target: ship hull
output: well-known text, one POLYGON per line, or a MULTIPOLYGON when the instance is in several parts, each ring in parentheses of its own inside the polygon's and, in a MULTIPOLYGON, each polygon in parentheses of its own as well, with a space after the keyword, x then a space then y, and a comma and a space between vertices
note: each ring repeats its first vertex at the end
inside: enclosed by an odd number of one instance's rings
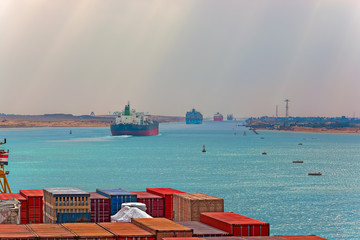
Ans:
POLYGON ((186 124, 202 124, 202 120, 186 120, 186 124))
POLYGON ((149 136, 158 135, 159 133, 159 124, 158 122, 154 122, 154 123, 147 125, 127 124, 112 124, 110 128, 112 136, 128 135, 137 136, 149 136))

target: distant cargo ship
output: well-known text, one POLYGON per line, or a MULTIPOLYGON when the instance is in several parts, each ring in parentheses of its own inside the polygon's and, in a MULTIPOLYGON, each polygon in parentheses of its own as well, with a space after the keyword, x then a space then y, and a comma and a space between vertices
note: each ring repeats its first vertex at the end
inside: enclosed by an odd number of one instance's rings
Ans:
POLYGON ((214 121, 223 121, 223 115, 218 112, 214 115, 214 119, 213 117, 214 121))
POLYGON ((230 121, 234 120, 233 115, 234 114, 228 114, 227 116, 227 120, 230 121))
POLYGON ((186 124, 201 124, 203 120, 203 115, 199 112, 195 111, 195 109, 192 109, 192 111, 186 113, 186 124))
POLYGON ((158 135, 159 131, 159 124, 157 121, 153 121, 146 117, 144 113, 140 112, 136 112, 133 108, 131 111, 129 102, 125 107, 125 111, 118 113, 115 122, 111 124, 110 128, 113 136, 123 135, 144 136, 158 135))

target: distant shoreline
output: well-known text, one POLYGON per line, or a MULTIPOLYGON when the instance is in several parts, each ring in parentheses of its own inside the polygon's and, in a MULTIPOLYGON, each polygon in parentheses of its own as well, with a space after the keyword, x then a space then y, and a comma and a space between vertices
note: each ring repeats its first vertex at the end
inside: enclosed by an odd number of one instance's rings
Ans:
POLYGON ((255 129, 264 130, 276 131, 293 132, 301 132, 320 133, 354 133, 359 134, 360 132, 360 128, 356 127, 352 128, 351 127, 339 129, 316 128, 306 127, 294 127, 290 129, 287 130, 285 129, 278 130, 280 129, 262 128, 257 128, 255 129))
MULTIPOLYGON (((110 127, 111 122, 115 121, 115 116, 95 117, 97 116, 77 116, 62 114, 55 115, 29 115, 31 116, 20 115, 0 116, 0 128, 20 128, 43 127, 110 127)), ((178 122, 185 121, 184 117, 158 116, 151 116, 152 119, 161 122, 178 122)))

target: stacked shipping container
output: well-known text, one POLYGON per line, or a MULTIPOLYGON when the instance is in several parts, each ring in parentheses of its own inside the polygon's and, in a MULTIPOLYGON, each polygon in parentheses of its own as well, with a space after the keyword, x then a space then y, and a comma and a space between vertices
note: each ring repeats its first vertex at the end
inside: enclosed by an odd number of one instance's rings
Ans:
POLYGON ((147 208, 146 213, 153 217, 164 217, 164 198, 160 196, 148 192, 138 191, 133 191, 131 192, 137 195, 137 201, 145 204, 147 208))
POLYGON ((26 224, 27 222, 27 199, 19 193, 1 193, 0 196, 0 200, 9 200, 13 198, 17 199, 21 203, 20 212, 20 224, 26 224))
POLYGON ((137 199, 136 194, 122 190, 123 189, 96 189, 96 192, 100 194, 109 198, 110 198, 110 213, 111 215, 115 215, 121 208, 121 204, 123 203, 130 202, 137 202, 137 199))
POLYGON ((28 224, 27 226, 32 232, 36 234, 39 240, 50 240, 48 239, 55 240, 64 240, 62 239, 71 240, 75 240, 75 235, 70 232, 69 230, 65 229, 62 225, 58 224, 28 224))
POLYGON ((43 190, 20 190, 20 194, 25 197, 27 201, 26 218, 26 223, 43 223, 43 190))
POLYGON ((90 192, 91 212, 91 222, 110 222, 110 198, 104 196, 100 194, 93 192, 91 194, 90 192))
POLYGON ((101 240, 116 240, 116 236, 95 223, 65 223, 61 225, 63 226, 70 231, 75 235, 77 239, 88 239, 94 240, 92 239, 101 240))
POLYGON ((132 218, 132 223, 145 230, 155 235, 155 239, 158 240, 162 240, 162 238, 169 237, 192 237, 193 231, 193 230, 186 227, 178 224, 172 221, 165 218, 132 218))
POLYGON ((164 198, 164 217, 169 219, 172 220, 174 219, 173 206, 173 194, 178 193, 185 193, 185 192, 170 188, 147 188, 146 191, 153 194, 160 196, 164 198))
POLYGON ((213 227, 203 223, 195 221, 186 221, 182 222, 176 222, 179 224, 189 228, 193 230, 193 236, 196 237, 213 237, 230 236, 230 234, 229 233, 213 227))
POLYGON ((267 223, 238 214, 231 212, 227 212, 223 213, 219 212, 209 212, 207 213, 201 213, 200 217, 200 221, 204 223, 222 230, 228 232, 234 236, 269 236, 270 230, 269 222, 267 223))
POLYGON ((50 188, 44 189, 44 223, 53 223, 76 222, 90 222, 91 217, 90 212, 90 194, 81 190, 77 188, 62 187, 50 188))
POLYGON ((224 212, 224 201, 223 199, 201 193, 184 193, 180 194, 173 194, 173 203, 174 221, 200 221, 200 213, 205 212, 224 212))
POLYGON ((155 235, 131 223, 123 222, 115 222, 113 223, 99 223, 98 225, 115 235, 117 240, 155 240, 155 235))
POLYGON ((0 239, 15 239, 20 240, 24 239, 29 240, 34 240, 36 239, 36 235, 33 234, 26 226, 27 225, 11 224, 0 224, 0 239))

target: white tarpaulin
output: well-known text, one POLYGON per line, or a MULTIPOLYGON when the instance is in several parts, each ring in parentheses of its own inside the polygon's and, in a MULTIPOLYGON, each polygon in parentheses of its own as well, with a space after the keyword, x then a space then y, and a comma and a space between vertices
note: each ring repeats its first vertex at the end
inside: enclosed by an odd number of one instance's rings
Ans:
POLYGON ((20 201, 14 198, 10 199, 12 200, 0 200, 0 224, 20 224, 20 201))
POLYGON ((115 215, 111 216, 111 222, 131 222, 131 218, 153 218, 145 212, 141 210, 136 207, 131 207, 125 206, 116 213, 115 215))

